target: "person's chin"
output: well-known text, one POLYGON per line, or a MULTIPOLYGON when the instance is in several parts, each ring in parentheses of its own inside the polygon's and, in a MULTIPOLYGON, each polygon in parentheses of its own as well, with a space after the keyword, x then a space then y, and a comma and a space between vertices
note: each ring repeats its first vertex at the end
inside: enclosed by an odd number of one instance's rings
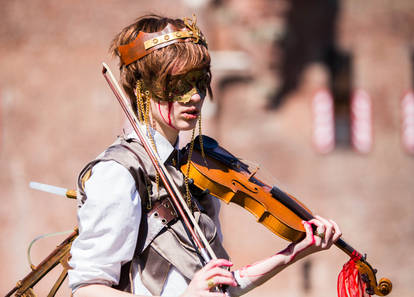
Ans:
POLYGON ((188 131, 194 129, 197 123, 197 119, 193 119, 195 120, 188 120, 184 121, 179 125, 178 129, 182 131, 188 131))

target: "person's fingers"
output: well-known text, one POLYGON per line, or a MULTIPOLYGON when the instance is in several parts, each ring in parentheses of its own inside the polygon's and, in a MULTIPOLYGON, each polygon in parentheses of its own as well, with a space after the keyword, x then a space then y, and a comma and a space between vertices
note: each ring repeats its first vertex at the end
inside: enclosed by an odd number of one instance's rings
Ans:
POLYGON ((233 277, 221 276, 214 276, 214 277, 207 279, 206 284, 208 288, 209 289, 210 289, 219 285, 226 285, 233 286, 237 286, 237 284, 233 277))
POLYGON ((315 217, 307 222, 312 226, 314 226, 317 228, 312 228, 312 232, 315 236, 314 237, 314 245, 318 247, 319 247, 322 245, 325 235, 325 230, 326 228, 322 222, 315 217))
POLYGON ((325 228, 325 232, 323 236, 321 236, 323 239, 321 243, 321 247, 324 249, 328 248, 332 245, 333 241, 333 237, 335 232, 335 228, 331 221, 319 216, 315 216, 315 218, 321 222, 325 228))
POLYGON ((218 267, 214 267, 207 271, 205 271, 204 277, 205 279, 209 279, 215 276, 219 276, 228 277, 232 278, 233 276, 231 272, 225 269, 218 267))
POLYGON ((217 292, 205 292, 205 294, 203 294, 204 296, 209 297, 226 297, 226 294, 225 293, 217 292))
POLYGON ((229 267, 233 265, 231 262, 225 259, 213 259, 202 268, 196 273, 195 278, 199 278, 205 280, 217 274, 218 269, 220 269, 224 271, 230 272, 225 269, 221 268, 222 267, 229 267))
POLYGON ((316 228, 316 233, 322 233, 324 234, 326 230, 326 228, 323 222, 317 218, 317 216, 314 217, 314 218, 308 221, 310 224, 315 226, 316 228))
POLYGON ((312 245, 315 244, 315 237, 314 235, 312 226, 310 222, 304 221, 303 220, 303 224, 306 231, 306 237, 309 243, 308 245, 312 245))
POLYGON ((326 227, 323 225, 321 225, 317 227, 314 233, 314 235, 315 235, 321 238, 322 241, 325 237, 326 227))
POLYGON ((224 267, 232 266, 232 263, 230 261, 223 259, 216 259, 218 260, 213 260, 209 262, 206 266, 199 271, 198 276, 204 284, 205 288, 210 289, 218 285, 227 285, 236 286, 237 284, 231 272, 223 268, 224 267))
POLYGON ((333 235, 334 231, 334 227, 331 221, 319 216, 316 216, 318 220, 319 220, 324 224, 325 228, 325 243, 327 243, 331 242, 333 235))
POLYGON ((206 271, 215 267, 229 267, 233 266, 233 263, 228 260, 224 259, 214 259, 212 260, 204 266, 201 270, 205 270, 206 271))
POLYGON ((335 242, 342 236, 342 232, 339 227, 337 223, 335 221, 331 220, 330 221, 332 224, 334 228, 333 242, 335 242))
POLYGON ((196 273, 190 283, 183 296, 216 297, 227 297, 224 293, 214 288, 222 285, 229 286, 238 286, 234 278, 232 273, 223 267, 228 267, 233 265, 231 262, 225 259, 216 259, 211 261, 196 273))
POLYGON ((316 231, 320 233, 325 233, 326 231, 325 221, 319 216, 315 215, 314 217, 315 218, 309 221, 317 227, 317 229, 316 231))

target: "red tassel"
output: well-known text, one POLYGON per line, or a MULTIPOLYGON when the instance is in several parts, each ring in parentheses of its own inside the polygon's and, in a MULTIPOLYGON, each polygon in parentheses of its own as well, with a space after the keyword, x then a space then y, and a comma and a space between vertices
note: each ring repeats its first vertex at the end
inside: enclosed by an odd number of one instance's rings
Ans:
POLYGON ((344 265, 338 277, 337 289, 338 293, 338 297, 364 297, 368 296, 365 291, 366 285, 361 279, 358 270, 355 263, 361 259, 361 255, 359 254, 353 253, 350 260, 344 265))

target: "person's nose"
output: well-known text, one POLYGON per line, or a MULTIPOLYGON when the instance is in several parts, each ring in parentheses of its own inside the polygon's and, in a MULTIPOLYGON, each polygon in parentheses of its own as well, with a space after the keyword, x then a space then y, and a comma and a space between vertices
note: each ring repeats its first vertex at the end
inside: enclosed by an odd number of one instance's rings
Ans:
POLYGON ((195 104, 203 100, 204 98, 204 96, 202 96, 201 92, 197 90, 198 91, 194 93, 191 97, 190 102, 195 103, 195 104))

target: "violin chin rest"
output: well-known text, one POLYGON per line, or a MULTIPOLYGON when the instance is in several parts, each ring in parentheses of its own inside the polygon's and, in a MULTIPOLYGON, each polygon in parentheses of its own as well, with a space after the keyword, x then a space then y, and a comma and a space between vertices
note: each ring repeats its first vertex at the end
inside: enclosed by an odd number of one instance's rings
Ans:
MULTIPOLYGON (((214 139, 208 136, 204 135, 201 136, 202 138, 203 148, 206 150, 212 150, 218 147, 218 142, 214 139)), ((198 136, 195 138, 194 145, 197 150, 201 150, 200 146, 200 142, 199 138, 200 136, 198 136)))

